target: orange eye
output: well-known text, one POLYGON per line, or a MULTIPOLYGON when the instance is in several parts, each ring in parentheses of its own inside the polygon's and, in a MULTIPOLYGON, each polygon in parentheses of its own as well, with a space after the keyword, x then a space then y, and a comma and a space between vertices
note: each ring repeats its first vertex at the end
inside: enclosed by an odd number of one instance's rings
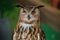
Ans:
POLYGON ((32 11, 31 15, 32 13, 33 15, 37 12, 33 11, 32 11))

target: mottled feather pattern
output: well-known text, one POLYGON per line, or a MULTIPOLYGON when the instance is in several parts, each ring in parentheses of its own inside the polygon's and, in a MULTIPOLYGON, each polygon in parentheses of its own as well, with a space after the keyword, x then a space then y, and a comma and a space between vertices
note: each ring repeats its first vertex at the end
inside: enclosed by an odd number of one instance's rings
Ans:
POLYGON ((18 22, 15 30, 14 29, 13 40, 45 40, 45 35, 43 31, 40 26, 40 14, 39 7, 32 7, 30 8, 21 8, 18 22))
POLYGON ((16 40, 41 40, 39 39, 44 40, 45 40, 45 36, 43 32, 40 28, 30 27, 32 28, 26 28, 25 31, 22 27, 22 26, 19 28, 18 29, 16 32, 18 35, 16 36, 16 40), (41 36, 41 37, 40 38, 40 36, 41 36))

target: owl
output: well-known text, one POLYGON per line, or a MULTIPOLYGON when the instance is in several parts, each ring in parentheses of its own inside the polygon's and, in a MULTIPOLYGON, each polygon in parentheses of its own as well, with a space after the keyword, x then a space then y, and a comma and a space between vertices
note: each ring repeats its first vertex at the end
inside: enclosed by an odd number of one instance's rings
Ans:
POLYGON ((28 7, 16 6, 20 8, 20 10, 19 19, 15 29, 14 28, 13 36, 13 40, 45 40, 45 35, 43 31, 40 26, 40 12, 39 8, 44 7, 40 5, 41 6, 33 7, 28 7))

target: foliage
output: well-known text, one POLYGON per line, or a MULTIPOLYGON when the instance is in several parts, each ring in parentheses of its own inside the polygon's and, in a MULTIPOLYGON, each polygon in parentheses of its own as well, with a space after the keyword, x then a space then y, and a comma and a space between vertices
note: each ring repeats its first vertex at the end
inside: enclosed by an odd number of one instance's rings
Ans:
POLYGON ((16 4, 16 0, 0 0, 0 10, 4 10, 4 11, 8 10, 12 10, 14 7, 15 2, 16 4))

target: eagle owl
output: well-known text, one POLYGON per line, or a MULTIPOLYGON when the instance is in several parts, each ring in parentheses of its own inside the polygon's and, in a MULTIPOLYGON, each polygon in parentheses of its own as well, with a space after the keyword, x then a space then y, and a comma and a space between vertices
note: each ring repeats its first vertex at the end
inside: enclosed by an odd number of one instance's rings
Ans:
POLYGON ((13 34, 13 40, 45 40, 45 35, 40 26, 40 12, 39 8, 43 7, 42 6, 32 7, 22 7, 21 5, 20 9, 20 13, 18 22, 13 34))

